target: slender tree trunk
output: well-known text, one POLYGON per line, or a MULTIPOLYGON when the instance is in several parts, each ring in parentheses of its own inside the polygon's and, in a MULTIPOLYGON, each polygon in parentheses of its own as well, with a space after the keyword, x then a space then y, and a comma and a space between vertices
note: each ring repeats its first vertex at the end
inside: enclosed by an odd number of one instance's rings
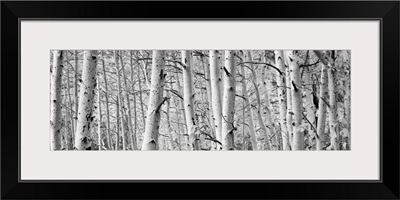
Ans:
MULTIPOLYGON (((134 123, 133 134, 134 143, 136 147, 134 150, 138 150, 139 149, 137 145, 138 144, 137 139, 137 119, 136 98, 136 94, 134 93, 133 96, 133 100, 134 118, 134 123)), ((130 51, 130 60, 131 74, 132 92, 134 92, 135 92, 135 88, 134 75, 133 77, 134 72, 133 65, 133 53, 134 52, 130 51)))
MULTIPOLYGON (((272 121, 272 116, 269 93, 268 89, 267 78, 266 73, 268 72, 267 67, 268 66, 264 66, 262 69, 262 74, 261 72, 262 77, 263 78, 259 81, 263 83, 261 83, 262 94, 263 94, 263 98, 265 101, 265 107, 264 105, 266 123, 268 127, 270 139, 271 141, 271 149, 274 150, 279 150, 279 144, 277 138, 277 133, 275 130, 275 128, 272 121)), ((266 59, 264 55, 264 62, 266 62, 266 59)))
POLYGON ((143 104, 145 103, 143 103, 142 90, 141 80, 140 73, 140 68, 138 65, 137 70, 138 85, 139 87, 139 97, 141 109, 143 122, 143 127, 146 127, 146 114, 144 110, 143 104))
MULTIPOLYGON (((188 135, 187 128, 186 119, 185 108, 183 99, 180 99, 180 109, 182 113, 184 124, 185 122, 184 132, 185 130, 184 135, 188 135)), ((180 83, 180 78, 178 73, 176 74, 177 80, 177 86, 180 94, 183 96, 183 89, 180 83)), ((188 140, 189 137, 185 137, 185 149, 188 149, 189 141, 188 142, 189 138, 188 140)), ((176 68, 176 63, 175 66, 176 68)))
POLYGON ((224 72, 224 87, 222 109, 222 127, 221 131, 222 135, 222 146, 223 150, 234 150, 234 131, 237 129, 234 126, 235 101, 236 82, 235 77, 236 79, 236 69, 234 59, 235 55, 234 51, 227 50, 225 53, 225 67, 223 68, 224 72))
MULTIPOLYGON (((182 101, 179 97, 175 96, 174 101, 177 102, 177 103, 175 103, 175 108, 177 123, 178 128, 177 130, 178 138, 178 142, 179 150, 181 150, 181 135, 180 130, 181 132, 180 123, 180 117, 179 113, 182 112, 184 117, 184 110, 181 109, 183 108, 182 101), (177 104, 178 103, 178 106, 177 104)), ((180 94, 182 94, 180 86, 179 78, 179 74, 176 72, 175 74, 175 78, 177 82, 177 89, 180 94)), ((175 65, 176 67, 176 62, 175 65)))
MULTIPOLYGON (((216 139, 221 142, 222 142, 222 135, 221 131, 222 125, 222 96, 221 91, 222 93, 220 86, 222 82, 221 79, 221 73, 220 71, 221 69, 219 65, 220 63, 220 55, 218 51, 216 50, 212 50, 209 52, 210 62, 210 77, 211 85, 212 101, 212 105, 214 120, 215 125, 216 139)), ((220 150, 221 146, 218 144, 216 149, 220 150)))
MULTIPOLYGON (((326 114, 327 106, 326 102, 325 102, 328 96, 328 80, 327 69, 325 65, 322 65, 321 74, 320 97, 318 109, 317 133, 316 148, 318 150, 323 150, 325 139, 325 132, 326 114)), ((314 51, 318 58, 319 57, 318 55, 322 56, 322 52, 318 51, 314 51)))
MULTIPOLYGON (((78 82, 78 54, 77 50, 74 51, 75 61, 75 74, 74 85, 75 107, 74 111, 75 115, 75 121, 74 119, 75 129, 75 133, 76 133, 77 124, 78 114, 78 82)), ((74 136, 75 139, 75 134, 74 136)))
POLYGON ((335 68, 334 70, 331 66, 328 70, 328 81, 329 101, 330 106, 329 111, 330 137, 330 141, 331 143, 330 148, 334 150, 340 150, 339 145, 339 133, 338 129, 339 129, 338 125, 337 116, 337 108, 336 93, 336 89, 335 85, 336 83, 335 79, 336 74, 335 73, 335 68))
POLYGON ((287 121, 286 116, 287 110, 286 91, 286 68, 284 62, 284 56, 283 51, 275 51, 275 60, 276 66, 280 71, 281 73, 277 72, 277 83, 278 91, 279 107, 280 119, 280 123, 282 134, 281 133, 282 136, 283 150, 289 150, 291 149, 290 144, 290 138, 287 126, 287 121))
POLYGON ((108 87, 106 71, 105 67, 105 63, 104 58, 103 51, 101 51, 102 60, 103 74, 104 83, 105 91, 106 110, 107 124, 107 144, 109 149, 113 149, 111 137, 110 132, 110 119, 109 110, 108 87))
POLYGON ((174 150, 173 145, 174 138, 173 137, 173 130, 171 124, 170 114, 171 110, 170 108, 171 106, 170 107, 171 96, 169 91, 166 91, 166 96, 167 100, 166 101, 167 105, 166 114, 168 131, 168 135, 170 144, 170 150, 174 150))
POLYGON ((298 62, 297 51, 289 51, 287 55, 289 64, 289 69, 291 77, 291 81, 292 87, 291 86, 292 102, 292 106, 294 119, 293 124, 293 150, 304 150, 304 135, 302 131, 301 133, 301 125, 303 116, 302 115, 302 98, 301 83, 300 68, 298 64, 298 62))
POLYGON ((134 135, 134 133, 132 129, 133 127, 131 109, 130 104, 129 93, 127 92, 128 90, 127 80, 124 68, 124 65, 122 57, 122 53, 121 51, 120 56, 121 68, 124 82, 125 94, 126 99, 127 103, 128 119, 129 129, 129 134, 133 150, 138 150, 136 139, 136 135, 134 135))
POLYGON ((62 129, 61 122, 61 100, 62 102, 61 95, 62 73, 62 69, 63 51, 55 50, 53 53, 53 66, 51 70, 51 94, 50 113, 50 117, 51 121, 50 122, 51 144, 51 150, 61 150, 61 127, 62 129))
POLYGON ((287 115, 286 113, 288 131, 289 135, 289 139, 291 150, 293 149, 293 120, 292 101, 292 96, 291 87, 292 89, 291 82, 291 73, 289 69, 288 64, 286 64, 286 85, 287 93, 286 91, 287 97, 287 115))
POLYGON ((163 101, 162 102, 164 86, 165 79, 166 73, 165 75, 164 68, 165 64, 164 62, 165 58, 164 56, 165 52, 160 50, 153 50, 151 83, 149 104, 145 131, 144 138, 142 146, 142 150, 156 150, 159 148, 158 141, 160 121, 160 109, 162 105, 163 101))
MULTIPOLYGON (((265 124, 264 123, 261 113, 261 109, 262 105, 261 104, 261 100, 259 92, 257 82, 258 84, 257 75, 255 71, 254 66, 253 64, 250 64, 250 70, 252 71, 253 79, 253 84, 255 89, 255 93, 257 104, 257 115, 258 121, 260 125, 261 131, 262 129, 262 134, 266 143, 266 147, 269 151, 271 149, 272 143, 268 135, 268 131, 265 124)), ((247 51, 247 54, 246 59, 248 62, 252 62, 252 60, 251 51, 247 51)))
POLYGON ((195 95, 193 85, 193 61, 192 56, 190 51, 182 51, 182 61, 185 65, 182 70, 183 72, 183 86, 184 90, 183 94, 185 109, 186 120, 187 128, 189 136, 189 140, 192 145, 193 150, 200 150, 200 143, 198 131, 198 121, 194 111, 194 101, 195 95))
MULTIPOLYGON (((344 83, 345 89, 344 105, 345 109, 345 118, 347 126, 348 136, 348 150, 351 150, 351 112, 350 105, 351 100, 350 89, 350 80, 345 80, 345 85, 344 83)), ((350 77, 350 74, 348 74, 348 77, 350 77)))
POLYGON ((215 119, 213 111, 212 100, 211 80, 210 77, 210 63, 206 64, 204 63, 203 58, 202 59, 201 57, 203 66, 206 79, 206 89, 207 95, 208 107, 210 119, 210 128, 212 132, 213 137, 215 137, 215 124, 214 119, 215 119))
POLYGON ((120 114, 119 107, 119 98, 117 94, 115 105, 116 103, 116 110, 115 108, 116 118, 117 125, 116 128, 116 133, 115 150, 119 151, 117 150, 119 150, 120 136, 120 125, 119 112, 120 114))
POLYGON ((126 150, 125 130, 125 122, 124 118, 125 114, 124 111, 125 107, 123 94, 122 93, 120 77, 120 71, 118 61, 118 53, 119 53, 116 49, 114 52, 115 65, 115 69, 117 77, 117 82, 118 94, 119 104, 121 119, 122 143, 122 150, 126 150))
POLYGON ((98 141, 99 151, 101 151, 101 128, 102 120, 101 103, 101 96, 100 79, 100 73, 97 78, 97 85, 98 95, 97 93, 98 101, 98 108, 97 106, 98 112, 97 110, 98 114, 98 141))
MULTIPOLYGON (((67 70, 67 83, 68 101, 68 105, 71 110, 70 114, 71 128, 71 137, 68 138, 68 150, 73 150, 73 144, 75 132, 75 126, 73 113, 74 111, 73 107, 73 103, 71 99, 70 84, 70 80, 69 75, 70 77, 70 71, 68 67, 67 70)), ((67 63, 69 63, 68 52, 67 50, 66 52, 66 59, 67 63)))
POLYGON ((254 123, 252 107, 249 101, 249 97, 246 84, 246 79, 245 66, 243 65, 241 66, 242 82, 242 90, 244 98, 245 103, 245 109, 247 116, 246 118, 243 118, 244 122, 247 117, 248 121, 248 125, 249 129, 250 140, 252 147, 253 150, 258 150, 257 140, 254 127, 254 123))
POLYGON ((91 142, 89 138, 90 134, 90 128, 92 124, 94 116, 93 115, 93 109, 92 111, 93 105, 94 89, 96 86, 96 74, 97 56, 95 51, 85 50, 84 53, 83 69, 82 76, 82 82, 80 88, 80 93, 78 113, 78 121, 76 134, 75 141, 75 147, 79 150, 91 150, 91 142))
MULTIPOLYGON (((306 118, 307 116, 307 121, 309 122, 308 127, 308 131, 310 134, 310 138, 316 138, 317 130, 316 118, 315 113, 316 112, 315 105, 313 99, 313 83, 311 78, 312 76, 312 72, 308 67, 303 70, 305 86, 304 85, 305 92, 304 90, 305 96, 305 105, 307 113, 306 118)), ((312 145, 312 143, 309 144, 312 145)))

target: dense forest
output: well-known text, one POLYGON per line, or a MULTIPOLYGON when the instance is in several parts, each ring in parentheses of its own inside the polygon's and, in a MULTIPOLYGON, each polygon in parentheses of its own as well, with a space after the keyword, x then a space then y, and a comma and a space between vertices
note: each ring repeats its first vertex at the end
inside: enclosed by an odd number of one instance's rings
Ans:
POLYGON ((148 50, 50 50, 50 150, 176 150, 297 150, 351 150, 350 77, 351 55, 350 50, 148 50))

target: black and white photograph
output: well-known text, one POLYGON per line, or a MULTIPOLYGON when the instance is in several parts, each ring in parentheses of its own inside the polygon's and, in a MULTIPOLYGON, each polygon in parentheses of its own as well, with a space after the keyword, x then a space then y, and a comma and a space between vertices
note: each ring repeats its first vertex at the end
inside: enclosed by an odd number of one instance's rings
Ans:
POLYGON ((351 50, 346 50, 50 50, 50 149, 69 151, 75 150, 120 151, 152 150, 167 151, 207 151, 224 150, 259 151, 288 151, 292 150, 327 151, 351 150, 351 50))

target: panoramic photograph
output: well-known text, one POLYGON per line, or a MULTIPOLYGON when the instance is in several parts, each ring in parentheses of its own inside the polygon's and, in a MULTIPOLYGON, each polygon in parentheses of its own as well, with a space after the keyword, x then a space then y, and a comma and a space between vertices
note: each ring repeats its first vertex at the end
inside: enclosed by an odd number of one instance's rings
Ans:
POLYGON ((127 49, 119 50, 92 50, 70 49, 68 50, 49 50, 50 80, 50 114, 49 149, 53 151, 138 151, 142 150, 177 151, 331 151, 351 150, 351 50, 262 50, 258 49, 214 50, 131 50, 127 49))

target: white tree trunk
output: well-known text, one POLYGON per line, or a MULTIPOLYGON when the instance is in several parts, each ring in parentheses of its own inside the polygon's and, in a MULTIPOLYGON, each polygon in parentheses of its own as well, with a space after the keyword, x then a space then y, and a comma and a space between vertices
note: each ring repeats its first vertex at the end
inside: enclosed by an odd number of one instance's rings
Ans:
MULTIPOLYGON (((79 105, 78 98, 78 54, 77 50, 74 51, 75 67, 74 65, 75 69, 74 68, 75 72, 74 87, 74 94, 75 98, 74 100, 75 104, 75 108, 74 110, 75 114, 74 119, 75 129, 75 133, 76 133, 77 126, 78 112, 78 103, 79 105)), ((75 139, 75 134, 74 136, 75 139)))
POLYGON ((223 74, 224 86, 222 109, 222 128, 221 132, 222 136, 222 146, 223 150, 234 150, 234 132, 236 128, 234 126, 235 99, 236 83, 236 69, 234 59, 235 55, 234 51, 227 50, 225 53, 225 65, 223 74))
POLYGON ((125 71, 124 66, 122 55, 122 50, 120 53, 120 59, 121 67, 124 83, 124 87, 125 95, 127 103, 128 119, 127 119, 129 127, 128 129, 129 131, 129 135, 131 142, 133 151, 138 149, 136 139, 136 135, 134 135, 133 127, 131 110, 130 103, 129 93, 126 91, 128 91, 128 87, 126 75, 125 71))
POLYGON ((160 109, 162 105, 163 94, 165 79, 166 74, 164 70, 165 63, 164 62, 164 56, 165 52, 162 50, 154 50, 152 58, 152 66, 151 83, 149 103, 148 112, 146 120, 146 126, 142 146, 142 150, 156 150, 159 148, 158 141, 160 121, 160 109))
POLYGON ((304 150, 304 135, 302 131, 301 133, 302 115, 302 99, 301 82, 300 69, 298 63, 297 51, 289 51, 287 57, 288 57, 289 67, 291 77, 291 81, 292 87, 291 85, 292 101, 292 106, 294 118, 293 125, 293 146, 292 144, 293 149, 291 150, 304 150))
MULTIPOLYGON (((260 127, 262 131, 262 135, 263 135, 267 150, 270 150, 272 145, 272 141, 271 143, 270 138, 268 135, 268 131, 266 126, 262 117, 261 108, 262 107, 261 102, 260 93, 258 87, 258 81, 257 74, 254 68, 254 66, 253 64, 249 64, 250 66, 250 70, 252 71, 253 79, 253 84, 255 89, 255 93, 257 105, 257 116, 260 127)), ((253 62, 252 58, 251 51, 247 51, 247 56, 244 57, 246 58, 245 60, 249 62, 253 62)))
POLYGON ((280 119, 280 123, 282 134, 281 133, 282 136, 283 150, 289 150, 291 149, 290 145, 289 132, 288 133, 286 114, 287 113, 286 88, 286 68, 284 62, 284 56, 283 51, 275 51, 275 59, 276 67, 280 70, 280 74, 277 70, 277 83, 278 91, 279 107, 280 119))
MULTIPOLYGON (((254 127, 254 123, 252 107, 250 104, 249 99, 249 97, 246 84, 246 76, 245 67, 243 64, 241 68, 242 82, 242 90, 244 95, 245 105, 246 117, 248 120, 249 132, 251 145, 253 150, 258 150, 258 147, 257 140, 254 127)), ((242 120, 246 121, 245 118, 242 120)))
POLYGON ((122 150, 126 150, 125 130, 125 119, 124 121, 125 111, 124 113, 125 107, 124 100, 121 87, 120 74, 120 70, 118 66, 118 52, 116 49, 114 52, 114 56, 115 68, 117 79, 118 96, 119 102, 119 109, 121 110, 116 112, 120 112, 121 118, 122 144, 122 150))
POLYGON ((98 112, 97 110, 98 116, 97 118, 98 122, 98 143, 99 149, 97 150, 101 151, 101 128, 102 120, 101 103, 101 92, 99 75, 98 74, 97 81, 97 87, 98 95, 97 93, 98 101, 97 99, 98 103, 98 108, 97 106, 98 112))
MULTIPOLYGON (((71 112, 68 112, 70 119, 71 129, 71 133, 70 137, 67 137, 68 143, 68 150, 73 150, 73 144, 75 132, 75 126, 74 117, 72 113, 74 112, 73 105, 74 107, 72 100, 71 101, 70 86, 70 71, 68 67, 66 72, 67 76, 67 86, 68 106, 71 112)), ((65 55, 67 63, 69 63, 68 52, 67 50, 65 55)))
MULTIPOLYGON (((222 93, 220 86, 222 82, 221 79, 221 73, 219 63, 220 65, 220 53, 216 50, 210 50, 209 54, 210 60, 210 79, 211 83, 212 103, 213 113, 215 126, 216 138, 218 141, 222 142, 221 127, 222 129, 222 96, 221 91, 222 93)), ((220 150, 222 146, 218 144, 216 149, 220 150)))
POLYGON ((93 115, 93 108, 94 92, 96 85, 96 72, 97 58, 96 51, 89 50, 85 50, 84 53, 83 69, 82 76, 82 80, 80 88, 79 104, 78 111, 78 119, 76 135, 75 140, 75 148, 79 150, 91 150, 90 131, 94 116, 93 115))
MULTIPOLYGON (((315 105, 313 99, 313 86, 312 77, 312 69, 311 71, 308 67, 304 69, 303 68, 304 80, 305 84, 304 88, 305 98, 305 104, 307 115, 306 114, 308 126, 308 131, 310 135, 310 138, 316 138, 317 131, 317 127, 315 115, 316 111, 315 105)), ((312 145, 312 143, 309 144, 312 145)))
MULTIPOLYGON (((317 126, 317 132, 316 149, 319 150, 323 150, 325 139, 325 130, 326 116, 327 104, 326 100, 328 96, 328 80, 327 69, 325 65, 322 65, 321 74, 320 92, 319 99, 319 103, 317 117, 318 117, 317 126)), ((318 58, 319 57, 318 55, 322 56, 322 52, 318 51, 314 51, 318 58)))
MULTIPOLYGON (((279 146, 277 136, 277 132, 276 134, 275 128, 272 121, 272 115, 270 102, 270 98, 268 88, 268 82, 267 84, 268 79, 266 75, 268 71, 268 69, 267 71, 268 66, 264 66, 262 70, 260 83, 261 87, 261 91, 263 95, 263 98, 265 102, 264 108, 265 112, 265 120, 268 127, 269 133, 269 135, 271 139, 271 149, 274 150, 279 150, 279 146)), ((264 57, 264 62, 267 62, 265 55, 264 57)))
MULTIPOLYGON (((293 117, 292 104, 292 100, 291 83, 290 72, 288 64, 286 64, 286 85, 287 93, 286 91, 287 97, 287 111, 286 115, 287 121, 287 125, 289 137, 290 147, 292 151, 293 147, 293 117)), ((286 57, 286 52, 285 55, 286 57)))
POLYGON ((198 121, 196 118, 194 111, 194 101, 195 95, 193 87, 193 67, 192 56, 190 51, 182 51, 182 62, 185 65, 182 70, 183 72, 183 86, 184 90, 183 94, 185 110, 187 129, 189 136, 189 140, 192 145, 193 150, 200 150, 200 144, 198 132, 198 121))
MULTIPOLYGON (((345 80, 345 95, 344 100, 345 114, 345 118, 347 126, 348 136, 348 150, 352 149, 351 148, 351 111, 350 107, 351 103, 350 87, 350 80, 345 80)), ((350 75, 349 73, 348 75, 350 75)))
POLYGON ((109 108, 108 91, 107 74, 106 76, 105 63, 104 58, 103 51, 101 51, 102 59, 103 75, 105 91, 106 110, 107 124, 107 141, 108 149, 113 149, 110 132, 110 123, 109 108))
POLYGON ((61 127, 62 129, 61 122, 61 95, 62 73, 62 69, 63 51, 57 50, 53 50, 53 66, 51 70, 51 88, 50 117, 51 121, 50 122, 51 144, 51 150, 61 150, 61 127))
POLYGON ((336 83, 335 78, 335 72, 334 70, 331 66, 328 70, 328 80, 329 100, 330 107, 329 109, 329 113, 330 143, 331 141, 330 148, 333 150, 340 150, 339 147, 339 127, 337 119, 337 108, 336 93, 336 89, 335 85, 336 83))

